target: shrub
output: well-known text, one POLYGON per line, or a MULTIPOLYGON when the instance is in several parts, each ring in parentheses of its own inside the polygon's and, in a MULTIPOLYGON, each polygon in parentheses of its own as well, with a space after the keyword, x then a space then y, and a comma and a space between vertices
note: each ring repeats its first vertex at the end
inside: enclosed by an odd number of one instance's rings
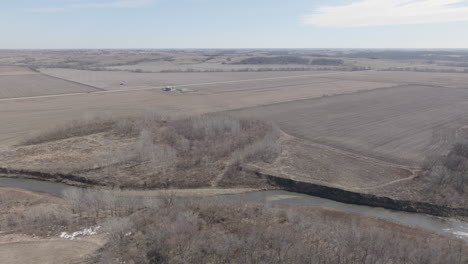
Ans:
POLYGON ((455 207, 464 207, 468 206, 468 143, 464 142, 460 143, 456 143, 446 156, 432 157, 427 159, 424 166, 425 184, 423 191, 428 200, 435 203, 455 207))
MULTIPOLYGON (((124 221, 124 225, 133 227, 130 235, 127 229, 117 228, 116 238, 109 241, 102 253, 102 264, 110 258, 125 263, 284 263, 425 263, 447 263, 462 264, 467 261, 466 246, 463 242, 421 232, 378 220, 367 219, 351 214, 325 210, 305 210, 308 208, 275 208, 249 204, 235 204, 206 199, 202 201, 186 205, 148 209, 134 214, 124 221)), ((122 226, 119 219, 117 227, 122 226)))
MULTIPOLYGON (((94 160, 87 157, 88 153, 79 153, 81 162, 74 162, 70 164, 69 159, 61 162, 60 157, 56 157, 51 165, 43 170, 54 173, 85 175, 85 177, 92 177, 97 182, 128 187, 199 187, 212 185, 214 178, 224 177, 228 167, 234 164, 259 160, 271 162, 279 151, 277 143, 280 131, 272 124, 253 119, 241 118, 223 114, 210 114, 175 120, 168 120, 154 113, 147 113, 142 115, 118 117, 114 116, 99 117, 63 126, 59 129, 47 131, 34 138, 29 139, 27 143, 36 144, 65 139, 72 137, 85 136, 95 133, 103 133, 97 138, 104 143, 98 146, 94 160), (105 145, 109 141, 109 146, 105 145)), ((54 142, 53 149, 67 150, 69 145, 75 142, 54 142)), ((36 148, 22 148, 24 153, 37 153, 48 146, 41 146, 36 148)), ((76 141, 80 142, 88 140, 84 138, 76 141)))

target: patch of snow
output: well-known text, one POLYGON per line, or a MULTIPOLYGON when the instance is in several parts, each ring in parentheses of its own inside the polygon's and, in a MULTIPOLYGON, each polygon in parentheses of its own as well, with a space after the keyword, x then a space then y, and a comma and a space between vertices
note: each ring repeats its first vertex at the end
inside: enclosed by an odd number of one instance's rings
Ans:
POLYGON ((468 236, 468 232, 458 231, 454 231, 454 229, 452 228, 444 228, 446 229, 442 229, 445 231, 453 234, 457 237, 463 239, 467 238, 468 236))
POLYGON ((66 232, 62 232, 60 236, 60 238, 68 239, 73 240, 78 237, 81 236, 88 236, 97 234, 97 232, 100 228, 100 226, 95 226, 97 227, 86 228, 80 231, 72 232, 74 233, 69 234, 66 232))
POLYGON ((453 232, 453 235, 454 233, 457 237, 461 238, 466 237, 468 237, 468 233, 459 231, 457 232, 453 232))

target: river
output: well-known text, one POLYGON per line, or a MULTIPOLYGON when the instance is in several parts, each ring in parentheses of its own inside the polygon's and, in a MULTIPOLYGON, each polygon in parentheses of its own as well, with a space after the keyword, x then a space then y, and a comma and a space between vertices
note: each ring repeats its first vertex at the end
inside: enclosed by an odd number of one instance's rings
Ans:
MULTIPOLYGON (((468 223, 454 219, 427 215, 390 210, 382 208, 348 204, 342 203, 307 195, 282 191, 258 191, 243 194, 223 195, 216 197, 219 199, 224 199, 235 202, 253 202, 268 205, 313 206, 318 206, 375 217, 391 221, 409 226, 417 227, 432 231, 437 233, 460 238, 468 241, 468 223)), ((0 186, 7 187, 13 187, 32 191, 50 193, 48 194, 60 195, 63 190, 70 188, 78 188, 61 183, 40 181, 28 179, 17 179, 0 177, 0 186)))

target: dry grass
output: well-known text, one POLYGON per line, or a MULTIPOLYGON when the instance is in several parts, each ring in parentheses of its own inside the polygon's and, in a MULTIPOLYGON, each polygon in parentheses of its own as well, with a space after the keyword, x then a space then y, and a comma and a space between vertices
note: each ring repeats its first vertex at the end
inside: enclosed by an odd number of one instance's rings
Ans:
POLYGON ((26 237, 21 236, 22 240, 17 242, 12 242, 0 243, 0 254, 2 263, 15 264, 34 264, 38 263, 45 264, 83 263, 87 263, 88 259, 96 254, 96 253, 106 242, 104 238, 90 237, 82 238, 79 240, 67 240, 56 238, 52 239, 48 238, 26 237))
POLYGON ((284 134, 280 141, 281 153, 272 163, 256 162, 247 165, 246 167, 265 174, 278 176, 295 180, 314 183, 338 188, 360 192, 366 192, 371 191, 376 188, 394 182, 403 181, 411 177, 412 173, 411 169, 406 167, 384 162, 322 145, 313 143, 284 134))
POLYGON ((72 212, 67 202, 60 198, 42 193, 36 193, 18 189, 10 188, 0 188, 0 231, 0 249, 1 263, 17 264, 36 263, 48 263, 52 264, 81 262, 93 254, 106 243, 106 239, 101 236, 85 238, 73 241, 61 239, 58 237, 61 231, 75 231, 80 229, 82 225, 86 226, 90 222, 89 219, 78 219, 72 212))
POLYGON ((64 208, 62 199, 46 194, 41 194, 10 188, 0 188, 0 230, 10 232, 21 232, 27 234, 46 235, 51 233, 55 229, 61 226, 66 226, 70 224, 72 220, 68 210, 64 208), (42 228, 47 225, 47 230, 42 228))
POLYGON ((276 144, 279 133, 274 125, 251 119, 241 119, 219 114, 212 114, 183 119, 167 120, 152 112, 139 116, 115 117, 101 117, 78 121, 45 131, 24 141, 24 145, 3 153, 0 157, 2 165, 11 169, 22 169, 52 173, 71 174, 81 176, 104 185, 140 188, 169 187, 190 188, 216 186, 229 174, 231 185, 246 186, 255 182, 242 183, 248 175, 236 174, 236 169, 240 163, 255 160, 273 160, 279 151, 276 144))

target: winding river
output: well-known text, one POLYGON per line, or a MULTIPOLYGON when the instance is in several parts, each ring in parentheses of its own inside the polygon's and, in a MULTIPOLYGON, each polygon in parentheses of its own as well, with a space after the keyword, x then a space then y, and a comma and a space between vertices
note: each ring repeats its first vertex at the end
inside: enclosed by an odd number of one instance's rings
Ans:
MULTIPOLYGON (((282 191, 258 191, 243 194, 223 195, 216 197, 219 199, 224 199, 235 202, 252 202, 261 203, 267 205, 314 206, 318 206, 375 217, 395 222, 409 226, 418 227, 438 233, 455 237, 468 241, 468 223, 453 219, 413 213, 408 213, 380 208, 356 205, 342 203, 307 195, 282 191)), ((40 181, 28 179, 22 179, 6 178, 0 177, 0 186, 5 187, 13 187, 32 191, 49 193, 56 195, 60 195, 63 190, 70 188, 78 188, 61 183, 40 181)))

